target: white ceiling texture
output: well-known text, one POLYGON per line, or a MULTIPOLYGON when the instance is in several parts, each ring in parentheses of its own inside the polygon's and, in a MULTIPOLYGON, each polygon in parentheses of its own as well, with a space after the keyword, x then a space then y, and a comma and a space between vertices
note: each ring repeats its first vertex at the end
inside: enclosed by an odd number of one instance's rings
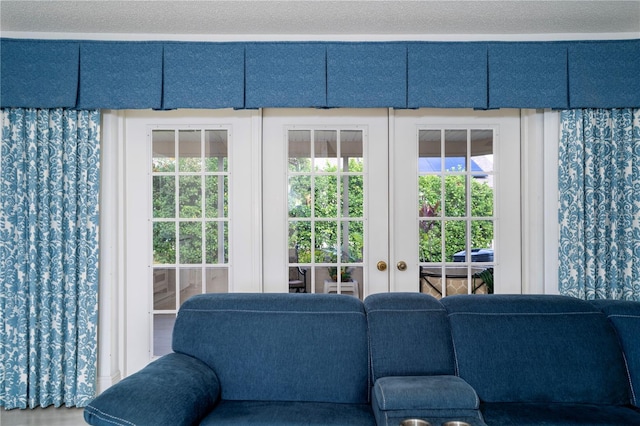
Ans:
POLYGON ((526 39, 570 38, 596 38, 593 34, 602 34, 606 38, 640 38, 640 0, 613 1, 591 0, 544 0, 540 1, 510 0, 495 1, 489 0, 462 1, 452 0, 350 0, 335 1, 315 0, 270 0, 149 1, 141 0, 119 1, 54 1, 0 0, 0 35, 7 37, 27 35, 38 38, 51 38, 61 35, 65 38, 160 39, 296 39, 367 39, 472 39, 495 38, 517 39, 524 34, 526 39))

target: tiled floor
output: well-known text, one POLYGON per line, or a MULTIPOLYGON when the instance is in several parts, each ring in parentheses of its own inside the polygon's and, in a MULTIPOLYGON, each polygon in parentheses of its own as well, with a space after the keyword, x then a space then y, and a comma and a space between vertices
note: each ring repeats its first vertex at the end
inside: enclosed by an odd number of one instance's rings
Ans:
POLYGON ((73 408, 63 408, 48 407, 44 409, 40 408, 23 410, 16 409, 12 410, 5 410, 0 407, 0 426, 77 426, 86 425, 83 419, 83 409, 73 408))

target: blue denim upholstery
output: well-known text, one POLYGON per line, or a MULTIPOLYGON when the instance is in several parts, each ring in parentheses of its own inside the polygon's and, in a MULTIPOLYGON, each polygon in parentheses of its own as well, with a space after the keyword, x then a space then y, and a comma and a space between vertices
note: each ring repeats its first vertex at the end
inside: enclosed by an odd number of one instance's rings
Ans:
POLYGON ((361 301, 351 296, 319 294, 207 294, 193 297, 185 302, 179 312, 173 332, 173 350, 200 359, 216 372, 221 384, 221 396, 223 400, 264 401, 309 401, 359 404, 368 402, 368 356, 366 318, 361 301))
POLYGON ((372 392, 372 403, 377 425, 397 425, 404 418, 422 418, 436 425, 448 420, 464 419, 473 424, 482 424, 476 392, 465 381, 453 375, 455 371, 453 348, 447 312, 439 301, 430 295, 415 293, 385 293, 368 296, 364 302, 369 329, 372 376, 375 382, 372 392))
POLYGON ((434 376, 425 375, 421 376, 396 376, 379 378, 375 383, 372 395, 372 404, 377 424, 382 425, 397 426, 403 418, 420 418, 428 421, 432 424, 438 425, 450 420, 463 420, 474 425, 484 425, 479 410, 479 400, 473 388, 460 378, 455 376, 434 376))
POLYGON ((629 301, 603 300, 595 300, 590 302, 603 311, 615 327, 623 349, 631 384, 632 396, 632 404, 640 408, 640 303, 629 301))
POLYGON ((94 425, 114 426, 151 425, 182 425, 195 424, 213 408, 219 396, 219 383, 213 371, 199 360, 185 355, 173 353, 165 356, 153 362, 137 373, 125 378, 116 385, 109 388, 87 406, 84 411, 84 418, 87 423, 94 425))
POLYGON ((374 398, 378 401, 377 405, 383 410, 418 409, 462 409, 477 410, 479 406, 479 400, 474 390, 462 379, 456 376, 395 376, 391 377, 384 377, 377 380, 374 386, 374 398))
POLYGON ((563 296, 479 295, 445 297, 442 301, 449 313, 459 375, 475 389, 481 400, 481 411, 487 425, 613 425, 640 424, 640 412, 631 406, 631 395, 623 352, 614 328, 601 311, 586 301, 563 296))
POLYGON ((629 388, 623 357, 614 329, 601 312, 587 302, 563 296, 494 296, 469 295, 461 297, 451 296, 441 300, 449 312, 459 374, 471 384, 483 402, 550 402, 612 404, 617 405, 629 403, 629 388))
POLYGON ((375 425, 370 404, 345 404, 310 402, 257 401, 222 401, 199 425, 204 426, 222 426, 227 425, 231 426, 246 425, 277 426, 297 426, 301 425, 316 426, 375 425))
POLYGON ((372 373, 373 379, 390 376, 450 375, 455 373, 453 350, 447 312, 438 300, 429 295, 418 293, 382 293, 368 296, 364 302, 369 329, 372 373))
POLYGON ((92 425, 297 425, 374 425, 397 426, 405 418, 422 418, 437 426, 449 420, 463 420, 473 426, 515 425, 542 426, 589 425, 640 425, 640 410, 637 397, 640 371, 640 302, 586 301, 561 296, 487 295, 448 296, 440 300, 417 292, 368 295, 364 302, 347 295, 299 294, 218 294, 194 296, 182 305, 173 332, 173 353, 165 356, 106 390, 85 408, 85 420, 92 425))
POLYGON ((626 426, 640 425, 640 412, 629 407, 611 406, 596 404, 565 404, 543 403, 492 403, 481 406, 485 422, 490 426, 516 425, 521 426, 626 426))

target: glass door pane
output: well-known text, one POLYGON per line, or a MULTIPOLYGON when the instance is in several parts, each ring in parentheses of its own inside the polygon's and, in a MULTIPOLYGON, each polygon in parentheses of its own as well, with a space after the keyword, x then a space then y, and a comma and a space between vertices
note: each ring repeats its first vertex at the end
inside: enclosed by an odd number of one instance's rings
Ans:
POLYGON ((185 300, 197 294, 228 291, 228 224, 229 174, 227 168, 228 160, 227 145, 228 131, 224 129, 164 129, 151 131, 152 157, 151 176, 152 182, 151 203, 153 207, 152 229, 153 269, 153 341, 152 356, 160 356, 170 351, 171 332, 177 311, 185 300))

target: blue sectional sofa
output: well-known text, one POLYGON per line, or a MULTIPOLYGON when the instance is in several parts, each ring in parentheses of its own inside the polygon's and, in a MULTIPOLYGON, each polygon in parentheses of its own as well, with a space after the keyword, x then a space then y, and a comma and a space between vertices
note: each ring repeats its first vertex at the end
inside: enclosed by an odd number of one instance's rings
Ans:
POLYGON ((106 390, 85 408, 85 420, 91 425, 376 425, 399 425, 404 418, 420 418, 438 426, 450 420, 461 420, 471 425, 640 425, 640 302, 599 301, 589 302, 561 296, 478 295, 450 296, 440 300, 420 293, 388 293, 368 296, 364 302, 348 295, 295 294, 224 294, 196 296, 184 303, 175 322, 172 352, 106 390))

